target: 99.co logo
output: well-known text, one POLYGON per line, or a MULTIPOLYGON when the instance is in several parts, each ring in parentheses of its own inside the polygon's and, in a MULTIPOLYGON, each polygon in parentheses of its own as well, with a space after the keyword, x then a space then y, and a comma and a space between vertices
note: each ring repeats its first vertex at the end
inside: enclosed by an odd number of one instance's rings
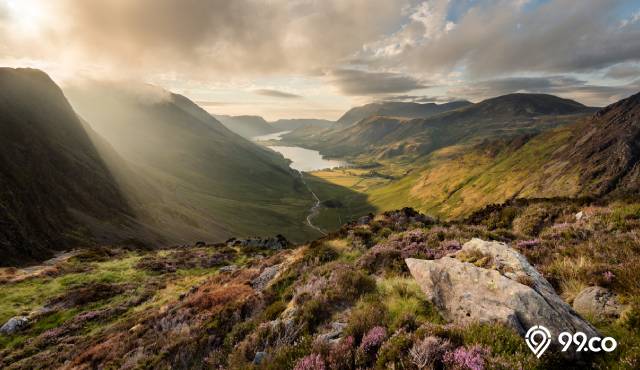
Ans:
MULTIPOLYGON (((574 344, 576 347, 576 352, 613 352, 617 346, 617 341, 611 337, 599 338, 601 337, 593 337, 589 338, 584 332, 577 332, 573 334, 568 332, 563 332, 558 335, 558 343, 563 346, 562 352, 569 350, 574 344)), ((549 330, 543 326, 537 325, 530 328, 525 335, 525 340, 528 346, 539 359, 547 349, 551 343, 552 338, 549 330)))

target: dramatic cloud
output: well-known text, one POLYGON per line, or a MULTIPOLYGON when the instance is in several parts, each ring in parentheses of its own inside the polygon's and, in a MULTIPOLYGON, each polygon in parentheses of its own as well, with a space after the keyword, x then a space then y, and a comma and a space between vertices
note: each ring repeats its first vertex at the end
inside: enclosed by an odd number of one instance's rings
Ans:
POLYGON ((285 92, 277 90, 269 89, 260 89, 253 92, 256 93, 256 94, 266 96, 278 98, 291 99, 298 99, 303 97, 300 95, 285 92))
POLYGON ((640 78, 640 64, 620 64, 614 66, 609 69, 605 75, 605 77, 616 79, 640 78))
POLYGON ((601 105, 634 85, 640 62, 640 4, 635 0, 244 0, 113 0, 105 1, 67 0, 0 0, 0 63, 13 66, 27 65, 45 69, 56 77, 101 76, 112 78, 137 78, 173 89, 197 92, 196 100, 215 101, 250 99, 288 102, 287 109, 306 107, 326 111, 367 100, 380 99, 397 95, 474 97, 521 89, 572 94, 593 101, 602 97, 601 105), (226 97, 203 90, 234 91, 243 96, 226 97), (305 99, 285 100, 287 90, 303 95, 305 99), (614 81, 616 86, 600 86, 607 81, 614 81))
POLYGON ((331 72, 331 82, 336 85, 343 94, 350 95, 358 95, 362 96, 367 95, 386 94, 390 94, 406 92, 427 87, 418 80, 412 77, 396 73, 376 72, 368 72, 359 70, 345 69, 340 69, 331 72))
MULTIPOLYGON (((622 28, 614 20, 618 6, 629 1, 571 0, 555 0, 536 5, 526 1, 477 1, 455 23, 446 21, 448 12, 440 10, 449 1, 437 0, 431 2, 430 27, 424 25, 423 17, 413 17, 412 22, 387 39, 388 45, 374 44, 372 54, 378 57, 378 63, 388 64, 390 58, 397 64, 411 67, 414 71, 446 72, 460 68, 472 76, 487 76, 534 71, 547 73, 589 71, 625 61, 640 59, 640 23, 630 21, 622 28)), ((414 14, 424 13, 423 8, 415 8, 414 14)))

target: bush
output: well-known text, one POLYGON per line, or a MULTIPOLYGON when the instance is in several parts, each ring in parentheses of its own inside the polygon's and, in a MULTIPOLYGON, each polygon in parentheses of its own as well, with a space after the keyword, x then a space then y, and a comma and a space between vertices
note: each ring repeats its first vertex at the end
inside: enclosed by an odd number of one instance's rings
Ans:
POLYGON ((387 336, 386 329, 380 326, 375 326, 367 332, 362 339, 356 355, 356 364, 360 367, 366 367, 372 364, 375 360, 377 351, 383 343, 387 336))
POLYGON ((453 351, 450 351, 445 354, 443 358, 444 362, 449 366, 456 369, 481 370, 485 369, 486 358, 490 355, 490 350, 484 347, 476 345, 471 347, 460 347, 453 351))
POLYGON ((351 335, 339 341, 331 350, 327 355, 327 364, 329 369, 334 370, 340 370, 351 369, 355 367, 355 356, 354 339, 351 335))
POLYGON ((443 340, 437 337, 430 336, 414 343, 409 352, 409 356, 412 362, 418 369, 431 368, 442 362, 445 354, 451 350, 451 343, 447 340, 443 340))
POLYGON ((344 334, 348 336, 353 336, 357 343, 360 343, 363 336, 376 326, 385 325, 388 314, 384 305, 376 296, 369 296, 359 302, 359 304, 353 309, 349 318, 347 326, 344 331, 344 334))
POLYGON ((312 354, 307 356, 306 356, 299 360, 293 370, 325 370, 325 366, 324 362, 319 354, 312 354))
POLYGON ((407 355, 413 343, 413 335, 402 330, 397 332, 388 340, 382 345, 378 353, 376 364, 377 369, 402 368, 409 362, 407 355))

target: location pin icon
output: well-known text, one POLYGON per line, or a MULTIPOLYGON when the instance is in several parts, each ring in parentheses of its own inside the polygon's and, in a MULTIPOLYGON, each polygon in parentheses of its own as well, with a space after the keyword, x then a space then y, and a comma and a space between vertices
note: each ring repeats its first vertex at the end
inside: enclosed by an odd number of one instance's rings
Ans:
POLYGON ((543 326, 536 325, 530 328, 526 333, 525 340, 528 346, 537 357, 540 358, 550 345, 551 341, 551 336, 549 330, 543 326))

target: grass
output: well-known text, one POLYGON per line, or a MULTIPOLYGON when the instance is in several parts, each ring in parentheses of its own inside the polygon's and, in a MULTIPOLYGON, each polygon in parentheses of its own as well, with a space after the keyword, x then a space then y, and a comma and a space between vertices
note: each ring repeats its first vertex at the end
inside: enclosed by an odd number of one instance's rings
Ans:
POLYGON ((381 300, 386 307, 391 330, 395 331, 400 328, 405 321, 410 319, 415 321, 418 325, 426 322, 439 323, 443 322, 442 318, 438 315, 431 303, 426 300, 424 295, 414 278, 397 276, 389 278, 379 280, 377 284, 381 300))

